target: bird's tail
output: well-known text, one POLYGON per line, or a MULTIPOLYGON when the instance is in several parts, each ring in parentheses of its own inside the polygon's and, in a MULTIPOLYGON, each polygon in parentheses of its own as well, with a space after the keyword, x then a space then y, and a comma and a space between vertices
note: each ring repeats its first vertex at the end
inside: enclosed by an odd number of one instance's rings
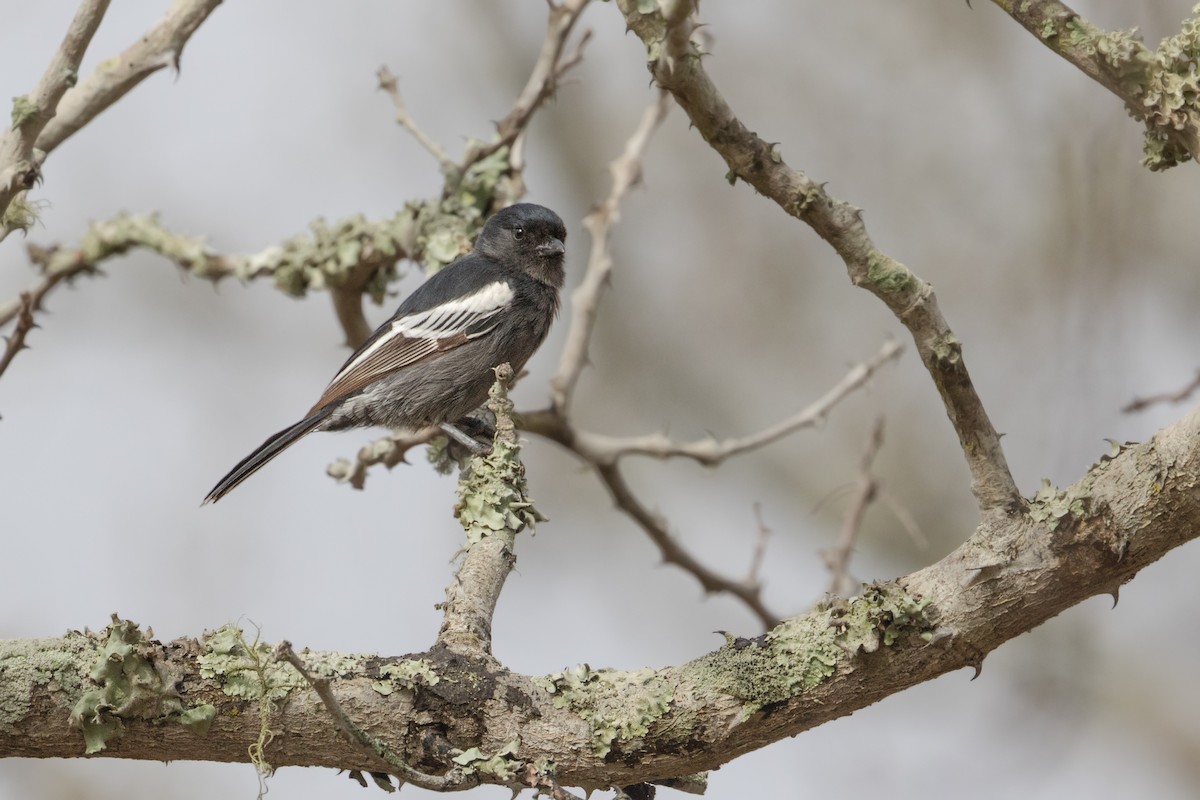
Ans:
POLYGON ((316 429, 334 411, 334 404, 317 411, 299 422, 271 436, 259 447, 235 466, 228 474, 224 476, 208 494, 202 504, 218 501, 284 450, 304 436, 316 429))

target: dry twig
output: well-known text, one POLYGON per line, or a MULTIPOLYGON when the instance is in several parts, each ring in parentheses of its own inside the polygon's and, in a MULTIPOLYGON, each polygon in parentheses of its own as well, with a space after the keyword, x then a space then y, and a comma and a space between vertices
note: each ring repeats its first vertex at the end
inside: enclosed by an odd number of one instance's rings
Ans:
POLYGON ((1126 414, 1139 412, 1153 405, 1164 403, 1179 403, 1188 400, 1200 387, 1200 369, 1191 382, 1177 391, 1157 394, 1141 398, 1135 398, 1120 410, 1126 414))
POLYGON ((87 48, 109 5, 109 0, 84 0, 78 9, 65 36, 35 88, 29 94, 13 99, 12 126, 4 128, 0 137, 0 241, 15 227, 6 213, 14 199, 21 193, 31 188, 40 178, 39 158, 35 154, 35 146, 45 127, 58 111, 59 102, 68 89, 77 82, 79 67, 87 48))
POLYGON ((668 94, 660 92, 657 100, 644 111, 640 123, 627 141, 621 156, 611 163, 612 189, 604 202, 587 216, 584 223, 590 234, 592 245, 584 277, 572 296, 572 318, 556 375, 551 381, 553 410, 566 416, 576 384, 588 359, 588 349, 594 332, 600 295, 610 281, 612 269, 610 239, 613 227, 619 220, 619 206, 629 190, 641 181, 641 159, 649 140, 665 116, 668 108, 668 94))
POLYGON ((860 459, 859 476, 853 500, 845 518, 837 546, 823 554, 832 576, 829 593, 836 596, 849 596, 857 587, 849 572, 849 565, 858 540, 867 507, 877 498, 879 490, 879 482, 872 472, 873 463, 883 443, 884 419, 881 415, 874 426, 866 447, 860 459))
POLYGON ((33 315, 35 300, 29 292, 21 292, 19 299, 19 305, 16 316, 17 320, 13 331, 6 339, 6 344, 3 352, 0 356, 0 377, 4 374, 18 352, 27 347, 25 341, 28 334, 36 325, 33 315))

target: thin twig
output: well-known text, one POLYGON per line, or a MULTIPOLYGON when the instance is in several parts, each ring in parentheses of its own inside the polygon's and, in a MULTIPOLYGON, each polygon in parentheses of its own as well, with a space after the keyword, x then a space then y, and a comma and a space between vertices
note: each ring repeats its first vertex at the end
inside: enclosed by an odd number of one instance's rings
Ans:
POLYGON ((838 545, 824 553, 826 564, 832 575, 829 593, 836 596, 848 596, 856 586, 849 573, 849 565, 861 531, 862 523, 867 508, 878 496, 879 482, 872 472, 873 463, 883 443, 884 419, 881 415, 876 422, 860 460, 858 481, 852 504, 845 517, 838 545))
MULTIPOLYGON (((787 213, 812 227, 842 258, 853 283, 874 293, 910 331, 920 357, 942 397, 949 418, 956 431, 972 477, 972 489, 981 511, 1002 514, 1024 507, 1024 501, 1008 466, 999 437, 973 384, 964 361, 961 344, 940 311, 932 287, 898 261, 879 250, 869 236, 860 209, 834 197, 823 184, 788 165, 777 146, 749 129, 736 115, 696 57, 680 59, 666 69, 662 58, 652 59, 648 66, 659 85, 669 90, 704 140, 725 160, 731 177, 745 181, 787 213)), ((667 22, 657 5, 644 13, 646 4, 632 0, 616 0, 630 29, 645 43, 651 53, 661 53, 669 32, 667 22)))
POLYGON ((0 377, 4 374, 18 352, 27 347, 25 343, 27 335, 36 325, 33 315, 35 301, 32 294, 28 292, 21 292, 19 299, 19 305, 16 325, 13 331, 7 338, 4 350, 0 357, 0 377))
POLYGON ((458 766, 452 767, 444 775, 432 775, 421 772, 410 766, 386 744, 368 734, 350 719, 332 691, 328 677, 312 674, 295 652, 290 642, 285 640, 278 644, 274 653, 275 660, 285 662, 295 668, 316 693, 332 717, 338 730, 369 752, 373 753, 383 760, 391 771, 405 782, 433 791, 461 790, 477 786, 481 783, 478 773, 468 773, 458 766))
POLYGON ((1136 398, 1121 409, 1122 413, 1136 413, 1156 404, 1169 403, 1175 404, 1188 400, 1200 387, 1200 369, 1191 382, 1177 391, 1157 394, 1141 398, 1136 398))
POLYGON ((63 98, 55 118, 38 137, 37 148, 47 154, 155 72, 168 67, 179 72, 181 56, 186 43, 223 0, 175 0, 163 18, 152 28, 140 36, 118 56, 102 61, 96 69, 63 98))
POLYGON ((625 456, 638 455, 660 458, 688 458, 706 466, 714 466, 727 459, 768 445, 802 429, 816 427, 823 422, 831 410, 849 394, 861 387, 886 363, 899 357, 904 350, 902 343, 889 339, 872 358, 851 368, 842 379, 817 400, 791 416, 757 432, 743 437, 720 439, 709 437, 689 442, 674 442, 664 434, 659 433, 638 437, 613 437, 581 430, 574 431, 573 449, 588 460, 597 463, 612 463, 625 456))
MULTIPOLYGON (((87 48, 109 5, 109 0, 84 0, 77 10, 65 36, 36 86, 29 94, 13 99, 12 125, 4 127, 0 136, 0 219, 4 218, 11 202, 22 192, 32 187, 41 175, 34 151, 39 136, 58 110, 59 102, 68 89, 78 81, 78 70, 87 48)), ((0 224, 0 240, 12 229, 6 224, 0 224)))
POLYGON ((783 619, 767 608, 761 596, 761 587, 757 581, 737 580, 725 577, 704 565, 674 538, 663 519, 646 508, 630 489, 617 464, 595 464, 594 469, 608 490, 617 507, 635 521, 660 551, 663 563, 676 565, 695 577, 707 594, 727 593, 741 600, 759 619, 767 630, 779 624, 783 619))
POLYGON ((439 163, 444 170, 448 168, 458 168, 453 160, 442 146, 423 131, 417 124, 409 112, 400 92, 397 79, 387 66, 381 66, 377 72, 378 84, 379 88, 388 94, 394 105, 396 122, 411 134, 415 140, 431 154, 439 163))
POLYGON ((612 187, 606 200, 587 216, 584 223, 591 237, 591 249, 584 277, 572 296, 572 318, 556 374, 551 382, 553 409, 566 416, 577 383, 588 359, 588 351, 595 327, 601 293, 610 281, 613 264, 610 249, 610 240, 613 228, 620 218, 620 204, 629 190, 640 182, 642 174, 641 159, 649 140, 665 116, 668 108, 668 94, 660 91, 656 100, 647 107, 637 127, 626 143, 622 154, 610 164, 612 187))
POLYGON ((757 534, 755 547, 748 572, 744 582, 749 585, 761 586, 760 572, 765 559, 766 549, 772 532, 763 519, 761 504, 756 502, 753 507, 754 514, 757 525, 757 534))
POLYGON ((583 50, 590 38, 590 32, 585 32, 573 50, 564 57, 562 52, 574 26, 589 0, 568 0, 560 4, 548 3, 549 15, 546 36, 526 84, 509 113, 497 125, 497 135, 494 140, 471 147, 464 160, 465 167, 484 159, 506 146, 511 145, 526 128, 531 117, 546 99, 553 95, 561 78, 582 60, 583 50))

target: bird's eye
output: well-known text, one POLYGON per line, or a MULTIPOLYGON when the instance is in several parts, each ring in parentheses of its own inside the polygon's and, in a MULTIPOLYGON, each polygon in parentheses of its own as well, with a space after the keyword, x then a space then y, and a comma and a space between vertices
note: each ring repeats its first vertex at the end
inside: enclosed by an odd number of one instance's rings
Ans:
POLYGON ((519 239, 524 236, 525 230, 522 226, 517 226, 513 228, 513 234, 514 238, 519 239))

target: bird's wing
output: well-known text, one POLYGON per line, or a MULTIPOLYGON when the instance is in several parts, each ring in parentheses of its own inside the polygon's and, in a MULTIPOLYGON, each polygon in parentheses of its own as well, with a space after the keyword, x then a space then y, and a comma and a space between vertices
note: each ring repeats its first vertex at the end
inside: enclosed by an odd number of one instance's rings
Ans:
POLYGON ((489 333, 500 321, 494 318, 512 302, 514 291, 507 281, 497 280, 481 286, 469 294, 459 296, 429 308, 401 313, 382 326, 348 360, 329 385, 310 413, 340 399, 344 398, 395 371, 412 365, 435 354, 453 349, 489 333))

